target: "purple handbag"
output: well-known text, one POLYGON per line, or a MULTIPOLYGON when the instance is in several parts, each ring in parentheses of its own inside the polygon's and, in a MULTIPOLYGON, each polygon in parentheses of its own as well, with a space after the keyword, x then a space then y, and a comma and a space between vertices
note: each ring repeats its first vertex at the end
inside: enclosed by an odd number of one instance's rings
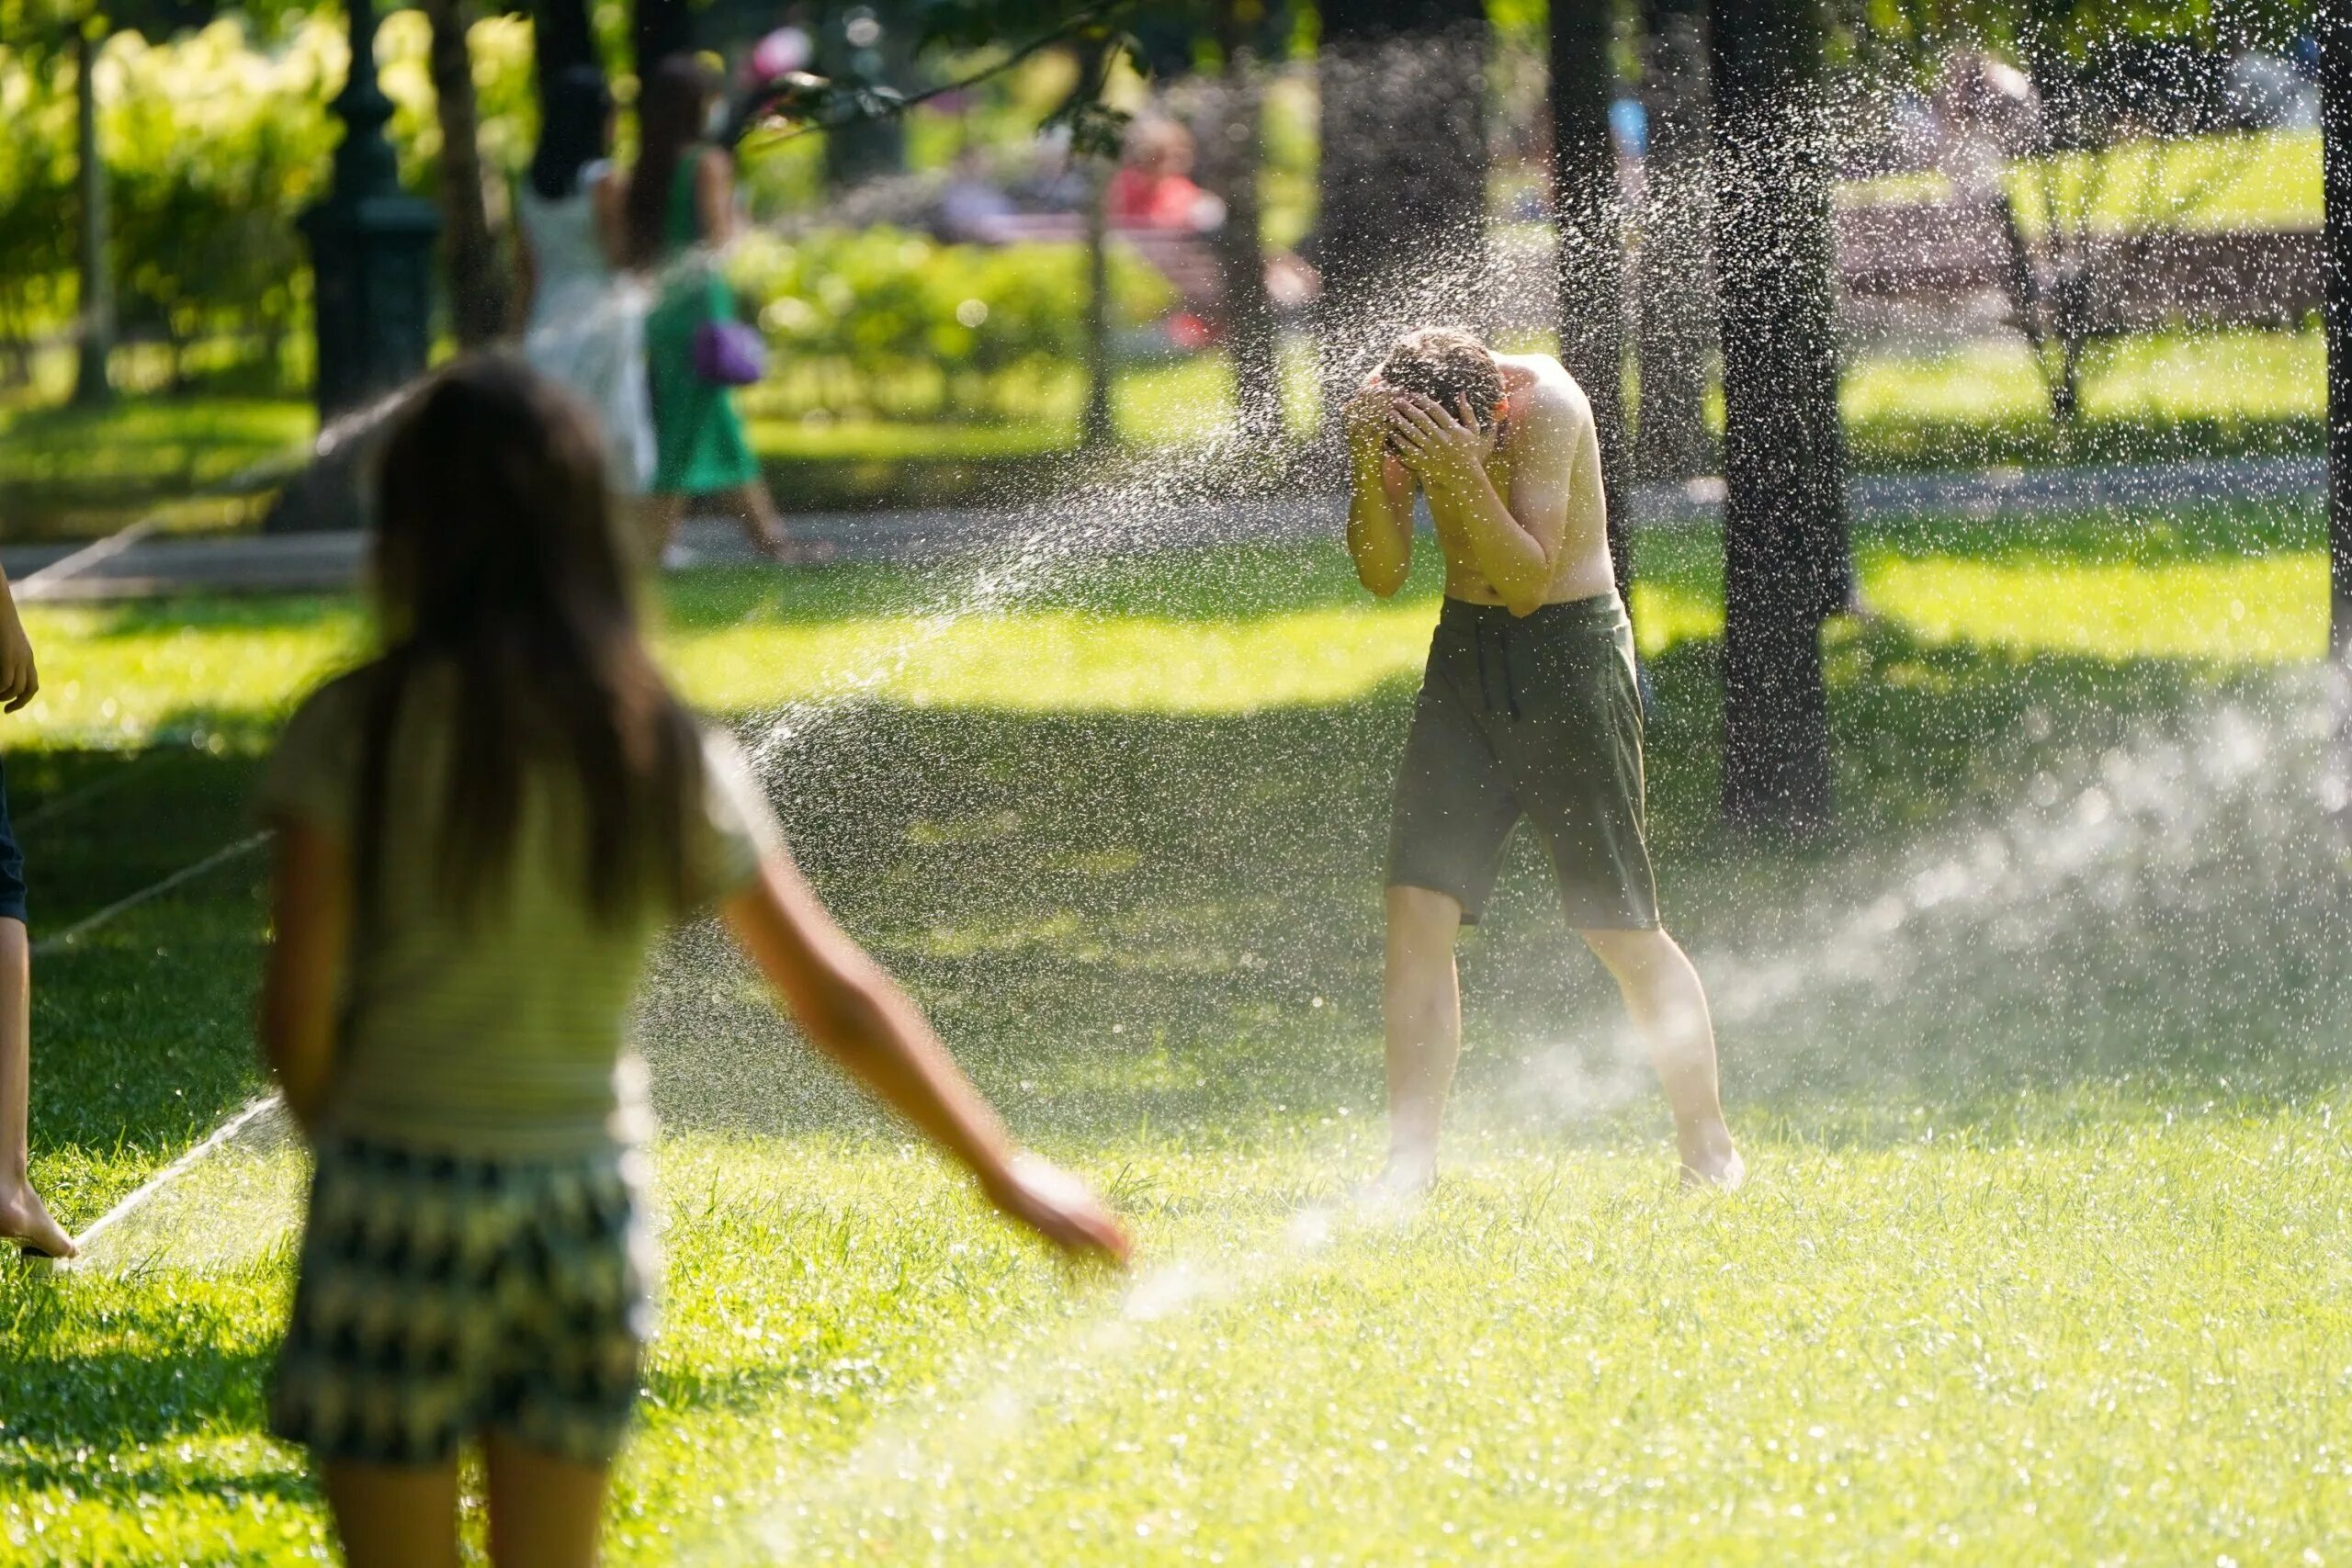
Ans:
POLYGON ((694 370, 703 380, 722 387, 749 386, 764 378, 767 355, 764 339, 757 329, 740 321, 729 318, 707 321, 696 329, 693 343, 694 370))

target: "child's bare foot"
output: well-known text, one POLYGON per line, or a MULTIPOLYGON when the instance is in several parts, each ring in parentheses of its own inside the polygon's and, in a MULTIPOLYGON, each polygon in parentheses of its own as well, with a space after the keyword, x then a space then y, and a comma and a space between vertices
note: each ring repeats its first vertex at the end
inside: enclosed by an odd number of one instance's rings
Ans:
POLYGON ((1436 1180, 1434 1157, 1429 1156, 1393 1154, 1380 1177, 1356 1190, 1352 1200, 1359 1209, 1385 1213, 1406 1213, 1418 1209, 1425 1201, 1436 1180))
POLYGON ((30 1254, 65 1259, 77 1254, 71 1237, 57 1224, 29 1184, 21 1179, 0 1185, 0 1240, 14 1241, 30 1254))
POLYGON ((1708 1125, 1687 1130, 1680 1138, 1680 1178, 1686 1187, 1729 1191, 1742 1186, 1746 1177, 1745 1164, 1723 1122, 1716 1121, 1708 1125))

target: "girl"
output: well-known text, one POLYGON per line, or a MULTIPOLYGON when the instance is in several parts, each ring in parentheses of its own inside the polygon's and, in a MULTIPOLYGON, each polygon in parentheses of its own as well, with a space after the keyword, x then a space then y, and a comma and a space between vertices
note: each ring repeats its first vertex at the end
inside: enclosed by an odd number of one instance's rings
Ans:
POLYGON ((609 161, 613 127, 612 100, 601 72, 576 65, 560 72, 546 94, 540 140, 516 202, 520 239, 518 253, 527 314, 522 347, 526 360, 587 401, 602 421, 616 488, 630 496, 642 496, 652 477, 655 448, 644 360, 644 304, 641 286, 616 272, 627 254, 622 214, 624 184, 609 161))
POLYGON ((652 942, 683 911, 712 903, 816 1043, 971 1171, 994 1205, 1069 1253, 1122 1258, 1127 1244, 1111 1214, 1076 1180, 1019 1154, 910 1001, 834 924, 797 871, 730 743, 693 722, 664 684, 639 637, 597 435, 584 409, 524 367, 486 360, 446 373, 404 419, 383 456, 375 567, 384 651, 313 694, 290 720, 265 778, 264 815, 277 828, 273 930, 259 1022, 264 1052, 317 1159, 291 1320, 271 1393, 273 1429, 311 1448, 354 1567, 457 1563, 458 1449, 478 1438, 487 1459, 492 1556, 503 1565, 591 1562, 608 1471, 629 1418, 648 1325, 648 1272, 637 1215, 635 1145, 647 1130, 641 1071, 624 1045, 627 1007, 652 942))
POLYGON ((782 529, 727 388, 705 379, 695 366, 695 336, 717 310, 733 308, 724 283, 697 252, 720 248, 733 236, 736 219, 732 156, 705 141, 719 102, 718 80, 697 59, 682 53, 662 61, 645 86, 639 107, 639 158, 629 182, 625 209, 631 264, 659 274, 660 298, 647 321, 647 359, 659 456, 652 485, 651 543, 657 561, 671 541, 688 495, 721 492, 729 495, 754 547, 777 560, 786 554, 782 529))

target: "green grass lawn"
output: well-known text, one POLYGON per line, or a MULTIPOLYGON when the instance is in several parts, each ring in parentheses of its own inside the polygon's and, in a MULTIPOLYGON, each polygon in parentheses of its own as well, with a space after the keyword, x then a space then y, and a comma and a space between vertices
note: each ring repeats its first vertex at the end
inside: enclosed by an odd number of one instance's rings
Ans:
MULTIPOLYGON (((2157 227, 2222 230, 2318 229, 2323 216, 2321 142, 2315 130, 2130 140, 2104 152, 2013 163, 2007 187, 2029 231, 2039 232, 2052 201, 2062 220, 2111 232, 2157 227)), ((1856 205, 1948 200, 1949 182, 1928 171, 1849 182, 1839 188, 1839 200, 1856 205)))
MULTIPOLYGON (((2151 333, 2093 344, 2082 370, 2082 420, 2069 429, 2052 423, 2045 386, 2023 342, 1989 341, 1941 355, 1867 355, 1848 365, 1841 396, 1854 467, 1866 470, 1964 468, 2317 452, 2324 446, 2324 344, 2314 331, 2151 333)), ((133 400, 100 414, 50 407, 0 407, 0 538, 96 535, 151 514, 178 528, 232 528, 254 524, 274 481, 300 459, 315 421, 298 400, 133 400)), ((1087 467, 1072 460, 1083 387, 1074 373, 1047 385, 1030 417, 987 422, 804 418, 754 406, 749 431, 776 494, 793 509, 987 504, 1067 490, 1087 467)), ((1230 421, 1232 376, 1219 355, 1130 368, 1118 378, 1114 412, 1122 444, 1142 449, 1196 446, 1230 421)), ((1289 355, 1287 392, 1293 429, 1304 433, 1314 423, 1311 367, 1305 353, 1289 355)))
MULTIPOLYGON (((1857 540, 1878 621, 1834 630, 1830 660, 1844 829, 1804 852, 1727 839, 1713 823, 1717 577, 1704 532, 1645 536, 1637 609, 1658 695, 1651 728, 1653 818, 1667 904, 1714 987, 1731 1101, 1758 1179, 1727 1201, 1676 1192, 1662 1116, 1592 965, 1571 952, 1526 844, 1464 961, 1471 1032, 1448 1181, 1419 1217, 1381 1224, 1336 1201, 1378 1161, 1377 884, 1387 775, 1435 597, 1427 569, 1394 604, 1363 601, 1334 548, 1232 549, 1088 565, 984 618, 945 618, 955 571, 699 572, 672 585, 664 655, 695 697, 752 728, 783 715, 769 776, 804 863, 851 926, 904 976, 1023 1134, 1113 1189, 1137 1223, 1137 1282, 1066 1278, 803 1055, 707 929, 681 933, 648 992, 641 1026, 668 1131, 655 1152, 667 1268, 665 1325, 612 1518, 617 1560, 1125 1562, 2326 1560, 2346 1529, 2352 1334, 2341 1183, 2348 1025, 2343 874, 2316 824, 2308 661, 2324 626, 2317 513, 2217 509, 2160 519, 1906 524, 1857 540)), ((94 1273, 0 1272, 0 1554, 34 1562, 281 1561, 316 1548, 322 1515, 297 1456, 259 1436, 261 1381, 283 1308, 294 1156, 262 1146, 208 1168, 94 1273)), ((343 601, 37 610, 49 690, 9 732, 10 781, 47 932, 234 837, 257 751, 288 700, 361 641, 343 601)), ((260 917, 257 865, 234 863, 41 958, 37 984, 38 1175, 78 1226, 258 1089, 245 1038, 260 917)))

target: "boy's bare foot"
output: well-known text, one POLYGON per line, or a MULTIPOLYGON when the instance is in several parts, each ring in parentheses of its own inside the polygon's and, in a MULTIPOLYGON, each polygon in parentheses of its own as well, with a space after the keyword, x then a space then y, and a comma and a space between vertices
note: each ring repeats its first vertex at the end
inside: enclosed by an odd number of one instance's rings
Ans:
POLYGON ((1728 1191, 1741 1187, 1747 1176, 1745 1163, 1724 1123, 1718 1120, 1710 1125, 1689 1130, 1681 1136, 1680 1178, 1686 1187, 1728 1191))
POLYGON ((1436 1182, 1434 1157, 1393 1154, 1380 1177, 1356 1189, 1351 1200, 1359 1209, 1385 1213, 1404 1213, 1418 1209, 1426 1200, 1436 1182))
POLYGON ((56 1224, 28 1183, 20 1179, 0 1186, 0 1239, 17 1243, 29 1255, 66 1259, 76 1255, 76 1249, 69 1235, 56 1224))

